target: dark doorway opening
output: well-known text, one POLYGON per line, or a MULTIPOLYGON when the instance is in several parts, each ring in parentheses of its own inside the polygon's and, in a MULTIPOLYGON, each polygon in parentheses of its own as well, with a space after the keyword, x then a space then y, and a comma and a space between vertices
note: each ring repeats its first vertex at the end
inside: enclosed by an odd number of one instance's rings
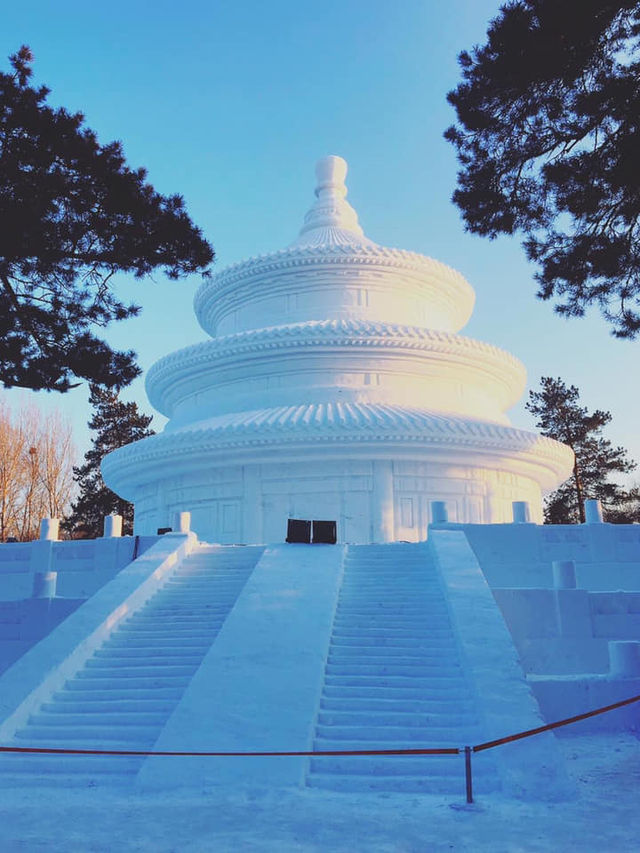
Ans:
POLYGON ((315 544, 336 544, 337 540, 337 525, 336 521, 318 520, 288 519, 286 543, 292 543, 315 544))
POLYGON ((301 543, 310 544, 311 540, 311 521, 307 520, 293 519, 288 519, 286 543, 301 543))
POLYGON ((336 521, 314 520, 312 524, 313 533, 312 536, 312 543, 317 544, 336 544, 337 538, 336 521))

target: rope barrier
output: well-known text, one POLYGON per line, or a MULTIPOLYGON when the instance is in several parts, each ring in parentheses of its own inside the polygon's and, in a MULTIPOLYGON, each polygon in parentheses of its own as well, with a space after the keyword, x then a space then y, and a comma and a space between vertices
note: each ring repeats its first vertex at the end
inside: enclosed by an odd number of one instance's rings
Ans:
POLYGON ((464 754, 465 762, 466 803, 473 803, 471 754, 483 751, 545 732, 614 710, 640 701, 640 694, 618 702, 555 722, 470 747, 456 748, 429 748, 372 750, 285 751, 226 752, 130 750, 106 750, 0 746, 0 753, 78 755, 162 757, 311 757, 334 756, 387 756, 436 755, 457 755, 464 754))
MULTIPOLYGON (((421 755, 458 755, 466 751, 467 747, 363 750, 288 751, 180 751, 71 749, 63 748, 0 746, 0 753, 17 753, 131 756, 194 757, 291 757, 354 756, 382 756, 387 755, 398 756, 421 755)), ((469 747, 475 753, 542 733, 620 708, 640 701, 640 694, 627 699, 558 721, 469 747)))
POLYGON ((148 756, 207 757, 307 757, 330 756, 370 756, 391 755, 395 756, 410 755, 458 755, 462 751, 458 748, 430 748, 375 750, 342 750, 320 751, 277 751, 231 752, 176 751, 130 750, 114 750, 72 749, 40 747, 18 747, 0 746, 0 752, 7 753, 64 754, 73 755, 148 756))
POLYGON ((493 748, 497 746, 529 737, 546 731, 551 730, 629 705, 634 703, 640 701, 640 694, 616 703, 558 721, 491 741, 486 742, 472 747, 474 753, 493 748))

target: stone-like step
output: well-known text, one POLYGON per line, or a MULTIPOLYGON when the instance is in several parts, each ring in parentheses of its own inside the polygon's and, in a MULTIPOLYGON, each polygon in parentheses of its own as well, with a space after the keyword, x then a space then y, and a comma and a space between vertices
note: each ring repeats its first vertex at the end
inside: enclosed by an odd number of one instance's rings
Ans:
POLYGON ((397 566, 381 568, 372 567, 360 568, 355 564, 347 560, 344 564, 344 582, 351 582, 361 581, 366 584, 376 581, 386 584, 398 586, 400 582, 410 583, 421 580, 427 590, 440 586, 439 580, 431 579, 425 575, 424 566, 408 565, 399 570, 397 566))
POLYGON ((378 612, 392 611, 400 609, 408 613, 415 613, 424 612, 425 608, 438 612, 446 612, 442 598, 442 594, 438 589, 426 594, 417 588, 405 591, 401 594, 380 590, 374 595, 349 593, 340 598, 339 610, 343 612, 349 612, 368 609, 378 612))
POLYGON ((177 648, 169 646, 158 648, 154 645, 146 647, 135 646, 131 648, 125 645, 120 647, 114 646, 97 650, 94 654, 95 659, 126 660, 140 658, 150 659, 157 658, 163 661, 175 659, 195 659, 202 660, 202 652, 209 647, 204 645, 194 646, 187 646, 183 648, 177 648))
POLYGON ((213 578, 208 579, 192 578, 183 583, 167 580, 165 584, 154 594, 153 601, 160 601, 164 599, 171 598, 181 599, 184 598, 193 598, 197 599, 202 598, 202 593, 201 586, 212 586, 207 591, 207 597, 212 595, 216 596, 218 592, 225 592, 230 593, 232 590, 237 588, 237 583, 232 580, 227 580, 219 579, 217 584, 213 578))
POLYGON ((84 680, 113 679, 140 679, 160 677, 164 678, 179 677, 191 677, 197 668, 196 664, 184 665, 167 665, 155 667, 148 663, 135 668, 130 664, 126 666, 114 666, 106 663, 100 666, 98 661, 92 660, 87 661, 84 669, 77 673, 76 678, 84 680))
POLYGON ((431 675, 427 678, 423 677, 396 676, 392 675, 381 676, 365 675, 360 676, 356 675, 327 675, 324 682, 328 686, 352 686, 361 687, 428 688, 432 685, 439 684, 446 688, 463 683, 460 675, 452 677, 445 669, 440 675, 431 675))
POLYGON ((384 618, 376 617, 369 619, 337 619, 333 628, 333 639, 340 639, 344 637, 359 636, 364 638, 377 637, 407 637, 415 639, 453 639, 452 629, 449 620, 388 620, 384 618))
POLYGON ((403 580, 400 588, 398 582, 391 580, 387 582, 381 579, 360 580, 346 579, 341 588, 341 594, 343 602, 350 600, 364 601, 362 600, 379 601, 383 598, 387 600, 409 600, 412 594, 418 593, 423 600, 441 603, 441 589, 438 584, 426 585, 417 577, 414 581, 403 580))
POLYGON ((97 654, 86 662, 86 667, 91 670, 109 668, 133 668, 146 667, 154 669, 179 666, 183 667, 199 666, 202 660, 202 655, 196 654, 190 654, 183 652, 170 655, 164 655, 144 654, 144 650, 136 649, 137 654, 123 654, 115 653, 101 656, 97 654))
POLYGON ((404 725, 377 725, 357 726, 325 725, 319 724, 316 728, 316 735, 318 743, 330 740, 336 742, 369 742, 369 748, 375 748, 375 744, 404 741, 417 743, 425 746, 429 744, 444 742, 458 744, 461 736, 460 729, 454 725, 446 726, 443 721, 426 727, 415 727, 404 725))
POLYGON ((161 709, 152 711, 146 710, 140 710, 136 712, 126 712, 122 711, 102 712, 97 720, 95 713, 87 713, 77 710, 73 713, 53 711, 47 711, 43 707, 42 712, 30 716, 29 723, 35 727, 61 727, 76 726, 80 728, 84 726, 115 726, 152 727, 156 728, 166 722, 166 716, 161 709))
POLYGON ((189 630, 206 632, 216 628, 222 623, 228 614, 229 606, 222 611, 214 610, 198 611, 192 610, 188 612, 182 609, 176 611, 157 613, 153 619, 146 617, 132 618, 122 625, 122 630, 128 630, 145 631, 158 629, 158 625, 164 624, 168 632, 177 633, 184 633, 189 630))
POLYGON ((440 677, 451 674, 453 670, 459 670, 460 666, 457 661, 449 662, 440 660, 431 662, 423 661, 415 663, 406 663, 396 662, 373 665, 366 663, 340 663, 336 664, 328 663, 325 668, 326 675, 333 676, 371 675, 376 676, 406 676, 427 678, 432 677, 440 677), (448 667, 446 672, 442 672, 444 665, 448 667))
POLYGON ((164 674, 151 677, 137 676, 133 678, 113 678, 109 681, 103 678, 93 677, 87 677, 81 670, 75 677, 65 685, 65 689, 74 693, 81 693, 85 691, 105 691, 106 686, 111 691, 137 691, 141 689, 180 688, 181 694, 191 678, 191 674, 187 676, 171 676, 164 674))
POLYGON ((21 741, 34 742, 46 742, 45 746, 65 748, 73 748, 74 744, 80 748, 89 741, 96 744, 105 744, 102 748, 107 749, 115 748, 113 744, 117 744, 125 748, 134 748, 136 744, 148 746, 156 740, 157 732, 154 728, 130 725, 111 728, 100 725, 86 725, 70 727, 67 734, 61 726, 41 725, 30 725, 16 733, 15 737, 21 741))
POLYGON ((440 630, 445 629, 451 631, 449 618, 444 619, 445 614, 431 618, 431 614, 424 611, 409 614, 400 612, 396 610, 374 611, 360 611, 347 614, 341 611, 336 613, 335 620, 335 628, 337 629, 345 625, 352 627, 359 626, 363 628, 375 628, 379 624, 392 629, 395 622, 399 629, 411 627, 422 627, 426 629, 440 630))
POLYGON ((134 649, 164 648, 166 643, 171 642, 174 647, 178 645, 182 649, 193 648, 198 649, 204 654, 209 648, 211 644, 211 635, 193 637, 188 635, 180 638, 179 641, 175 641, 167 639, 161 640, 157 644, 144 637, 127 635, 122 637, 118 631, 118 635, 114 636, 103 645, 102 649, 111 649, 118 650, 127 648, 134 649))
POLYGON ((232 596, 226 596, 221 600, 212 601, 202 600, 195 602, 172 602, 168 600, 158 604, 158 612, 153 614, 150 610, 141 613, 130 620, 134 624, 140 622, 151 621, 148 617, 152 615, 158 619, 175 620, 189 620, 189 618, 199 618, 206 620, 225 619, 232 605, 226 599, 235 599, 237 592, 232 596))
POLYGON ((183 691, 181 687, 162 687, 154 686, 150 688, 142 688, 127 682, 127 690, 121 693, 115 693, 110 689, 105 689, 102 683, 100 689, 92 689, 82 685, 83 689, 71 689, 68 684, 65 689, 57 692, 53 695, 52 699, 56 704, 72 704, 80 702, 84 705, 95 703, 114 702, 123 704, 127 702, 138 703, 145 703, 151 701, 162 701, 173 700, 172 707, 176 706, 174 702, 181 698, 183 691))
MULTIPOLYGON (((389 654, 379 647, 366 648, 360 647, 347 647, 346 649, 332 650, 327 659, 327 664, 347 664, 354 663, 372 665, 392 665, 396 663, 401 666, 425 663, 441 660, 443 656, 441 650, 428 648, 406 651, 402 654, 389 654)), ((393 652, 398 651, 392 648, 393 652)))
MULTIPOLYGON (((71 716, 76 714, 89 715, 98 715, 102 720, 111 713, 123 714, 130 713, 148 713, 147 709, 151 708, 152 712, 166 715, 172 712, 180 695, 177 694, 174 701, 160 699, 151 691, 145 699, 138 698, 134 700, 118 698, 98 699, 91 699, 83 695, 80 701, 75 695, 57 694, 53 697, 55 701, 44 703, 40 709, 41 713, 48 713, 63 716, 71 716)), ((113 694, 109 691, 107 695, 112 698, 113 694)))
POLYGON ((150 623, 155 624, 161 618, 164 624, 168 625, 181 624, 185 624, 190 626, 196 624, 206 624, 214 622, 216 618, 220 619, 224 617, 229 609, 228 604, 223 607, 217 608, 210 608, 198 612, 193 610, 185 611, 184 609, 163 611, 159 610, 151 613, 141 613, 132 617, 124 624, 138 624, 138 625, 150 623))
MULTIPOLYGON (((459 748, 464 739, 460 741, 457 737, 445 737, 439 733, 431 739, 428 734, 422 739, 412 739, 405 737, 401 740, 394 741, 390 739, 381 740, 355 739, 331 739, 319 736, 313 743, 312 748, 314 752, 347 752, 351 751, 366 752, 385 750, 391 751, 428 749, 459 748)), ((406 758, 412 758, 416 756, 410 755, 406 758)))
POLYGON ((320 705, 321 711, 354 711, 359 712, 365 710, 374 712, 379 711, 384 712, 408 714, 442 714, 448 717, 460 712, 461 702, 447 698, 433 699, 379 698, 366 697, 354 698, 337 698, 324 696, 321 700, 320 705))
POLYGON ((441 590, 441 585, 439 581, 429 581, 424 574, 424 570, 413 569, 409 572, 357 572, 345 564, 343 584, 342 588, 347 592, 357 595, 361 591, 368 594, 372 594, 379 589, 394 591, 400 593, 408 589, 417 588, 429 594, 441 590))
POLYGON ((415 612, 425 607, 437 611, 443 611, 442 591, 436 589, 426 592, 417 586, 414 588, 409 588, 401 592, 382 589, 377 589, 375 593, 353 592, 346 590, 344 596, 341 596, 340 607, 343 611, 359 608, 368 608, 384 610, 392 610, 397 607, 408 608, 413 607, 415 612))
POLYGON ((351 646, 374 648, 390 648, 394 647, 400 649, 433 648, 449 649, 455 647, 455 642, 453 636, 437 638, 423 638, 417 639, 409 637, 398 638, 385 636, 370 638, 364 638, 357 635, 355 636, 337 638, 332 636, 331 648, 343 648, 351 646))
POLYGON ((207 637, 212 638, 212 631, 204 627, 197 628, 186 625, 167 626, 165 630, 144 625, 125 625, 118 631, 118 635, 122 637, 152 637, 160 640, 164 638, 179 641, 185 638, 202 639, 207 637))
POLYGON ((358 699, 362 698, 381 699, 397 699, 408 700, 423 699, 427 700, 443 698, 462 701, 469 700, 471 693, 465 682, 461 681, 456 687, 446 683, 430 683, 421 686, 413 684, 392 687, 377 685, 345 685, 325 684, 323 695, 327 698, 358 699))
POLYGON ((153 599, 153 603, 168 609, 177 610, 181 608, 192 609, 201 609, 204 611, 210 611, 221 603, 217 597, 215 602, 206 603, 207 596, 203 595, 187 595, 175 592, 166 592, 158 595, 157 599, 153 599))
POLYGON ((376 726, 417 728, 428 729, 435 727, 448 727, 473 725, 476 721, 475 713, 469 712, 465 713, 443 714, 436 712, 419 714, 412 712, 392 712, 386 709, 378 711, 369 708, 358 711, 338 711, 330 710, 322 711, 318 716, 318 723, 323 726, 358 727, 376 726))

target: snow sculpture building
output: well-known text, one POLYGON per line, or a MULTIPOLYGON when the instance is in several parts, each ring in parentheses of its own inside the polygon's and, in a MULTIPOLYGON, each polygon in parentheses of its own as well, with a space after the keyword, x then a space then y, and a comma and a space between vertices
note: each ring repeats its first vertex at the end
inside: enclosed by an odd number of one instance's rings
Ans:
POLYGON ((288 248, 235 264, 203 283, 194 300, 197 319, 212 339, 168 355, 153 366, 146 377, 149 401, 170 419, 163 433, 123 447, 104 459, 103 477, 111 489, 135 504, 136 533, 151 533, 170 524, 176 510, 191 510, 193 528, 201 539, 226 543, 282 542, 289 518, 335 520, 339 542, 366 543, 425 539, 431 501, 446 501, 451 522, 510 522, 513 500, 529 501, 532 521, 541 521, 541 492, 555 487, 570 474, 573 453, 561 444, 511 426, 505 413, 524 391, 525 372, 521 363, 503 350, 456 334, 471 317, 475 292, 460 274, 436 260, 412 252, 382 247, 365 237, 345 193, 346 162, 332 155, 318 162, 316 197, 298 237, 288 248))

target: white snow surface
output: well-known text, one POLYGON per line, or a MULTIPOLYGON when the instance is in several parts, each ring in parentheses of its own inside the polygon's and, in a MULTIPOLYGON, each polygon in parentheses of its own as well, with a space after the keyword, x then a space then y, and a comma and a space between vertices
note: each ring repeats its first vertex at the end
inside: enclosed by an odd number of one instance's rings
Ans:
POLYGON ((472 807, 465 806, 463 778, 459 798, 409 795, 338 794, 308 789, 248 788, 226 792, 217 789, 156 794, 101 788, 28 787, 1 791, 0 851, 66 851, 153 851, 159 853, 197 851, 379 851, 403 853, 439 853, 443 851, 478 853, 534 853, 538 851, 597 853, 636 853, 640 848, 640 742, 634 734, 619 734, 567 735, 557 738, 579 792, 574 800, 554 803, 522 802, 495 795, 480 796, 472 807))

